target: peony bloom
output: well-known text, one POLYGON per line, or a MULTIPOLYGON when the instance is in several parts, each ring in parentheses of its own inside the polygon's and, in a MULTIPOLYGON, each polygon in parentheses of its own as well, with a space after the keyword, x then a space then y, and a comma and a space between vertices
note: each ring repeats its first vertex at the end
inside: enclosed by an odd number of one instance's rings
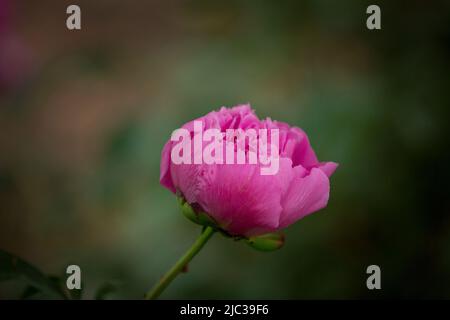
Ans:
MULTIPOLYGON (((302 218, 325 207, 328 201, 330 189, 329 178, 338 166, 333 162, 319 162, 309 142, 307 135, 299 128, 270 119, 260 120, 249 105, 241 105, 231 108, 222 107, 219 111, 213 111, 196 120, 202 123, 203 130, 218 129, 226 141, 226 129, 265 129, 269 130, 278 129, 279 137, 278 145, 279 167, 275 175, 261 175, 261 163, 229 164, 209 164, 205 163, 195 164, 175 164, 171 157, 174 142, 170 139, 163 148, 160 169, 160 181, 163 186, 179 196, 197 212, 204 212, 212 220, 215 227, 232 236, 247 238, 277 231, 287 227, 302 218)), ((182 126, 194 137, 194 120, 182 126)), ((194 147, 190 157, 194 157, 194 147)))

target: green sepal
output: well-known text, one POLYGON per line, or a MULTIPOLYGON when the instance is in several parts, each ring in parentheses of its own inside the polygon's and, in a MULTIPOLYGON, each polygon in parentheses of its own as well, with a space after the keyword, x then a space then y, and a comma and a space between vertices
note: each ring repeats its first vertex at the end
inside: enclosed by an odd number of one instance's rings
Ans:
POLYGON ((205 226, 210 226, 216 228, 217 228, 217 225, 213 219, 206 213, 202 211, 195 211, 191 205, 182 197, 177 197, 178 202, 181 208, 183 215, 193 222, 200 225, 205 226))
POLYGON ((267 252, 276 250, 281 248, 284 244, 284 240, 285 238, 283 234, 277 233, 268 233, 270 234, 265 234, 260 236, 252 237, 249 238, 245 240, 247 244, 251 246, 253 248, 260 251, 265 251, 267 252))

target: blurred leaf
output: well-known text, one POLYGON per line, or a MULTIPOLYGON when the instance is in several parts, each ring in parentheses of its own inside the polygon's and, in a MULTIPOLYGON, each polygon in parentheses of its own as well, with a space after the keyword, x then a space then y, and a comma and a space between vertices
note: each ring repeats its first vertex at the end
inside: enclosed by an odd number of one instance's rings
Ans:
POLYGON ((81 300, 82 298, 83 291, 83 287, 82 285, 81 289, 76 289, 68 290, 69 295, 71 300, 81 300))
POLYGON ((74 300, 80 300, 82 296, 84 285, 83 287, 83 283, 81 283, 81 289, 68 289, 66 283, 66 277, 65 279, 66 274, 64 273, 62 277, 54 276, 49 276, 49 280, 53 282, 56 287, 57 287, 65 294, 66 298, 68 298, 74 300))
POLYGON ((40 292, 38 289, 33 286, 27 286, 22 294, 20 298, 22 300, 31 298, 31 297, 40 292))
POLYGON ((112 293, 117 290, 117 285, 113 283, 109 282, 107 282, 99 287, 95 295, 94 299, 97 300, 105 300, 106 296, 112 293))
POLYGON ((66 298, 64 294, 58 286, 51 279, 46 276, 38 269, 32 265, 18 257, 1 250, 0 251, 0 281, 15 279, 22 280, 39 291, 53 298, 66 298))

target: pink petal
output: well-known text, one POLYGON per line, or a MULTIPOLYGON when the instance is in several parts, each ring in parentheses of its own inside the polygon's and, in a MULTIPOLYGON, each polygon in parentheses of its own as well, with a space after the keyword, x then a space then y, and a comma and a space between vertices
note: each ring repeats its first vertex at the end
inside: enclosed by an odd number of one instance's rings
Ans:
POLYGON ((269 118, 262 121, 264 127, 268 129, 279 129, 280 143, 279 142, 280 150, 280 155, 284 157, 288 157, 292 159, 294 167, 300 165, 307 169, 317 166, 319 163, 314 151, 311 146, 308 137, 304 131, 297 127, 291 127, 286 123, 278 121, 273 121, 269 118))
POLYGON ((282 202, 283 209, 280 218, 279 228, 284 228, 309 214, 310 214, 325 207, 328 201, 330 188, 328 178, 322 170, 317 168, 313 168, 308 175, 304 176, 306 170, 300 166, 298 166, 293 169, 295 175, 287 192, 282 198, 282 202))
POLYGON ((338 166, 338 164, 334 162, 323 162, 319 164, 318 168, 320 169, 329 177, 334 173, 338 166))
POLYGON ((282 208, 280 204, 282 191, 286 190, 292 178, 291 160, 287 159, 280 159, 280 167, 277 175, 261 175, 259 165, 215 165, 215 170, 205 177, 202 190, 199 194, 199 204, 226 230, 231 234, 250 236, 275 231, 278 227, 282 208))
POLYGON ((207 170, 213 170, 213 166, 204 164, 205 165, 185 164, 172 164, 170 172, 171 172, 172 180, 175 187, 190 204, 195 203, 199 201, 197 200, 199 192, 201 192, 201 187, 202 177, 207 170))
POLYGON ((296 127, 292 127, 289 133, 289 139, 293 139, 296 142, 295 147, 292 153, 292 159, 294 167, 300 165, 307 169, 317 165, 318 164, 318 160, 313 149, 310 144, 308 137, 304 131, 296 127))
POLYGON ((160 183, 165 187, 174 193, 176 192, 172 179, 170 171, 171 161, 171 154, 172 142, 169 140, 164 146, 162 152, 160 166, 160 183))

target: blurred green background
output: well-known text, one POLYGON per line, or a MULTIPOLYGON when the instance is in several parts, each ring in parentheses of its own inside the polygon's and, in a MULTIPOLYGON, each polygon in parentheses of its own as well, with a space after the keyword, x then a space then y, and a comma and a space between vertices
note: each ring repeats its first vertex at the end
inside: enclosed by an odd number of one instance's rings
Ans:
MULTIPOLYGON (((260 117, 270 117, 304 128, 320 160, 338 161, 341 165, 331 180, 331 197, 327 208, 286 229, 286 247, 273 253, 263 253, 216 235, 190 265, 189 273, 180 275, 161 297, 214 299, 267 298, 450 298, 449 136, 450 2, 446 1, 255 1, 81 1, 0 1, 0 248, 18 255, 50 274, 63 274, 69 263, 81 266, 85 298, 92 298, 97 287, 111 280, 118 288, 109 298, 139 299, 192 243, 201 230, 180 215, 174 195, 159 185, 159 165, 161 148, 175 128, 218 107, 250 102, 260 117), (66 30, 66 6, 77 3, 82 9, 82 31, 66 30), (370 3, 381 6, 382 30, 371 31, 366 28, 366 8, 370 3), (381 267, 382 290, 368 291, 366 268, 373 263, 381 267)), ((17 298, 25 286, 19 280, 0 283, 0 298, 17 298)))

